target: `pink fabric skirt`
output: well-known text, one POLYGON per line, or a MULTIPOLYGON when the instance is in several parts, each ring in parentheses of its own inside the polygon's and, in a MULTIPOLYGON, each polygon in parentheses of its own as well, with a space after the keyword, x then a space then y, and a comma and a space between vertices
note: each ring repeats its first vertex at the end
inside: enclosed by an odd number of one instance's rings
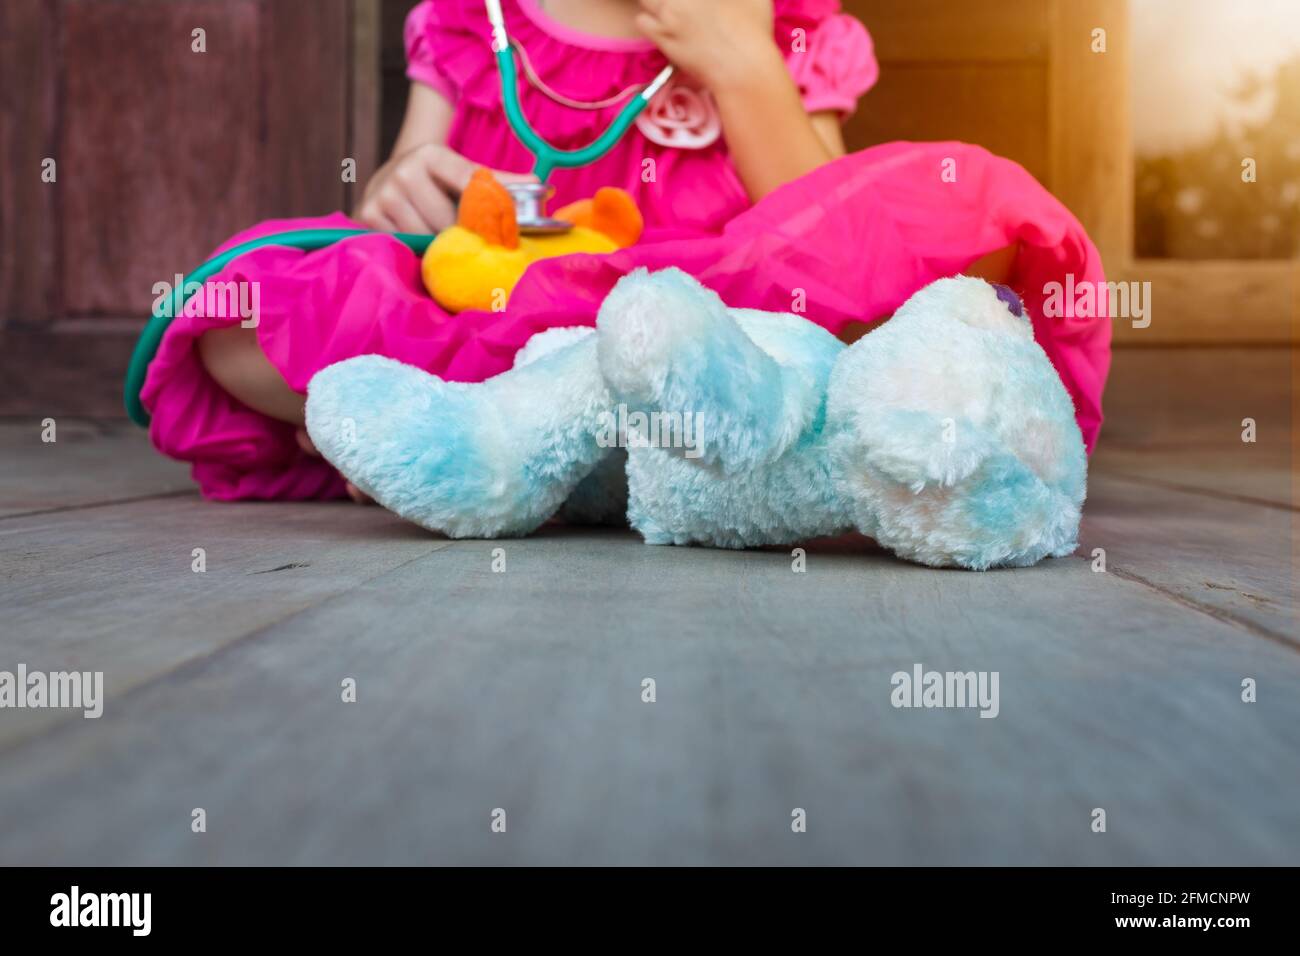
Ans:
MULTIPOLYGON (((713 288, 732 306, 802 312, 831 331, 891 313, 914 292, 936 278, 956 274, 980 257, 1018 241, 1021 247, 1010 283, 1021 296, 1033 320, 1035 334, 1074 400, 1079 423, 1091 452, 1101 425, 1101 396, 1109 365, 1110 324, 1108 318, 1047 318, 1043 307, 1052 283, 1104 283, 1099 255, 1078 221, 1019 165, 961 143, 890 143, 851 154, 783 187, 731 221, 720 234, 647 233, 637 246, 604 256, 578 255, 537 263, 522 277, 505 312, 447 314, 424 292, 418 258, 398 241, 380 234, 357 237, 311 253, 280 247, 264 247, 233 260, 212 282, 256 282, 261 299, 257 335, 262 349, 293 389, 303 393, 316 370, 367 352, 389 356, 453 380, 478 381, 506 370, 529 336, 553 326, 593 325, 599 304, 618 278, 634 268, 679 266, 713 288)), ((240 317, 207 316, 199 306, 174 319, 149 370, 141 399, 152 415, 151 439, 162 453, 192 463, 192 474, 205 496, 215 499, 304 499, 342 496, 343 480, 328 464, 300 452, 291 426, 269 419, 234 400, 205 373, 193 345, 207 329, 237 323, 240 317)), ((292 229, 357 225, 338 213, 324 218, 268 221, 232 238, 222 249, 261 235, 292 229)))

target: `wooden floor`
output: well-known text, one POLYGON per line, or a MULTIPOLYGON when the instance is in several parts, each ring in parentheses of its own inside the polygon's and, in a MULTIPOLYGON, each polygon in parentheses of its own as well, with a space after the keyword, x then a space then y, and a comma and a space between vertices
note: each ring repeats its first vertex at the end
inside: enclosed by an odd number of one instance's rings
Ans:
POLYGON ((0 710, 0 863, 883 863, 1300 864, 1300 634, 1296 617, 1297 517, 1292 444, 1292 353, 1137 350, 1119 353, 1078 555, 1027 570, 977 574, 913 568, 854 540, 810 545, 805 574, 792 573, 789 553, 647 548, 631 534, 557 528, 526 540, 446 542, 376 509, 344 504, 209 504, 195 496, 183 469, 151 453, 143 436, 125 425, 60 420, 56 444, 41 443, 39 421, 7 421, 0 432, 0 670, 103 670, 107 696, 100 720, 64 710, 0 710), (890 675, 920 662, 926 669, 999 672, 1000 714, 892 708, 890 675), (1256 419, 1258 442, 1240 441, 1245 417, 1256 419), (1243 679, 1257 681, 1257 703, 1242 702, 1243 679), (807 832, 791 832, 794 808, 806 810, 807 832), (206 833, 191 832, 193 809, 206 811, 206 833), (356 703, 341 701, 344 679, 356 679, 356 703), (1094 807, 1106 810, 1106 832, 1093 833, 1094 807), (655 703, 642 702, 642 679, 655 680, 655 703), (206 551, 206 572, 192 571, 194 548, 206 551), (505 549, 505 573, 492 572, 495 547, 505 549), (506 832, 491 829, 496 809, 505 810, 506 832))

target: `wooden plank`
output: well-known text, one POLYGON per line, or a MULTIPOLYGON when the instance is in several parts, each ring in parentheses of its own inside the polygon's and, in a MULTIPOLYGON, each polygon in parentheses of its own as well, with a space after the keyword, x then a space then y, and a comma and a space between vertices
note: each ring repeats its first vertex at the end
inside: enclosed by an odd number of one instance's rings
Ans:
POLYGON ((1106 401, 1107 423, 1093 463, 1081 551, 1086 555, 1103 546, 1112 568, 1173 596, 1238 621, 1276 639, 1295 639, 1294 519, 1297 505, 1292 467, 1295 420, 1291 349, 1161 348, 1116 350, 1106 401), (1254 442, 1243 442, 1243 421, 1255 422, 1254 442))
POLYGON ((0 518, 31 512, 80 507, 126 499, 195 491, 186 465, 164 458, 152 448, 144 431, 126 423, 100 423, 62 417, 54 417, 54 443, 43 442, 44 418, 32 417, 24 421, 0 422, 0 453, 6 465, 0 472, 0 518))
POLYGON ((1292 306, 1290 313, 1291 319, 1289 341, 1289 345, 1293 348, 1300 346, 1300 256, 1292 262, 1291 274, 1292 306))
POLYGON ((1106 423, 1092 467, 1112 475, 1147 481, 1149 486, 1198 491, 1228 500, 1252 501, 1282 509, 1294 509, 1300 502, 1292 488, 1294 435, 1297 421, 1292 374, 1293 350, 1281 349, 1154 348, 1120 349, 1114 353, 1110 382, 1105 396, 1106 423), (1242 441, 1246 421, 1254 422, 1254 442, 1242 441))
MULTIPOLYGON (((259 216, 258 189, 266 176, 257 106, 263 97, 258 70, 250 68, 258 54, 262 5, 253 0, 186 0, 180 3, 134 0, 108 4, 86 0, 64 2, 63 117, 60 146, 61 284, 66 293, 66 315, 148 315, 156 284, 200 263, 217 243, 254 222, 259 216), (205 29, 207 53, 193 51, 192 30, 205 29)), ((311 129, 299 116, 298 128, 311 129)))
MULTIPOLYGON (((1074 558, 1008 573, 940 572, 904 565, 880 554, 811 548, 807 573, 793 574, 788 554, 644 547, 628 534, 564 531, 511 542, 456 542, 107 702, 104 719, 66 721, 56 733, 0 754, 0 818, 24 821, 0 834, 0 861, 7 863, 894 863, 1247 864, 1300 862, 1299 699, 1287 690, 1300 676, 1300 655, 1074 558), (927 669, 999 671, 1000 715, 990 721, 969 710, 893 709, 890 676, 919 662, 927 669), (1240 701, 1242 678, 1259 679, 1259 703, 1240 701), (207 834, 189 832, 192 808, 207 810, 207 834), (1107 833, 1090 832, 1093 807, 1106 808, 1107 833), (794 807, 808 811, 807 833, 790 832, 794 807), (357 703, 340 701, 341 681, 357 680, 357 703), (491 812, 506 809, 507 833, 491 833, 491 812), (656 680, 656 703, 642 702, 642 679, 656 680), (492 573, 493 548, 504 548, 506 572, 492 573)), ((172 558, 201 528, 178 513, 164 516, 151 578, 139 567, 99 578, 150 616, 135 627, 157 648, 187 636, 202 607, 164 619, 159 603, 205 603, 215 579, 178 601, 172 558)), ((79 635, 87 618, 65 612, 74 595, 46 590, 23 606, 45 608, 46 630, 79 635)), ((373 519, 372 528, 349 524, 356 538, 396 545, 379 512, 339 510, 373 519)), ((229 614, 258 597, 244 579, 226 584, 229 614)), ((257 557, 266 564, 316 553, 302 548, 257 557)), ((85 655, 100 642, 64 635, 85 655)), ((247 520, 252 511, 223 518, 224 528, 247 520)))
POLYGON ((266 70, 264 166, 260 180, 263 214, 275 217, 321 215, 344 208, 346 199, 341 164, 348 155, 349 95, 352 22, 349 0, 279 0, 264 6, 263 56, 266 70))
POLYGON ((1111 270, 1123 265, 1132 257, 1133 217, 1133 163, 1129 85, 1130 35, 1126 0, 1050 0, 1052 18, 1048 109, 1050 173, 1044 184, 1079 218, 1111 270), (1106 52, 1093 52, 1093 30, 1106 30, 1106 52))
POLYGON ((1049 6, 1040 0, 967 0, 959 5, 947 0, 846 0, 842 8, 864 23, 871 32, 879 59, 890 64, 906 62, 1046 61, 1049 43, 1049 6))
POLYGON ((21 95, 7 95, 0 111, 0 328, 14 320, 41 322, 56 311, 58 298, 54 261, 56 197, 61 186, 57 164, 54 184, 42 180, 45 159, 60 160, 54 141, 56 110, 54 71, 56 26, 54 5, 33 3, 0 3, 0 91, 21 91, 21 95))
MULTIPOLYGON (((1094 467, 1102 470, 1108 476, 1157 488, 1194 493, 1225 500, 1283 511, 1300 511, 1300 503, 1292 488, 1293 471, 1283 455, 1272 454, 1265 450, 1256 451, 1251 445, 1242 445, 1238 453, 1228 450, 1223 452, 1198 448, 1154 454, 1143 450, 1109 446, 1100 450, 1094 460, 1094 467)), ((1275 520, 1286 520, 1280 515, 1274 515, 1275 520)))
MULTIPOLYGON (((1293 413, 1291 417, 1291 500, 1293 504, 1300 504, 1300 416, 1293 413)), ((1300 568, 1300 512, 1293 512, 1292 529, 1293 560, 1292 564, 1293 568, 1300 568)), ((1300 349, 1291 349, 1291 383, 1300 383, 1300 349)), ((1300 322, 1300 282, 1297 286, 1297 322, 1300 322)))
MULTIPOLYGON (((377 508, 363 508, 347 502, 272 505, 263 503, 215 504, 189 496, 138 501, 97 508, 0 520, 0 604, 5 610, 2 670, 21 661, 31 670, 103 670, 106 697, 119 699, 131 689, 337 594, 447 544, 377 508), (194 548, 203 548, 206 571, 194 571, 194 548)), ((82 716, 64 710, 5 710, 0 721, 0 749, 82 716)))
POLYGON ((1212 345, 1231 347, 1254 345, 1289 346, 1295 344, 1296 308, 1293 287, 1296 264, 1286 261, 1202 261, 1146 259, 1123 263, 1108 272, 1108 279, 1133 283, 1150 283, 1151 319, 1149 326, 1136 329, 1130 319, 1118 319, 1113 323, 1115 344, 1141 346, 1173 343, 1203 346, 1212 345))
POLYGON ((387 159, 397 138, 404 115, 410 82, 405 77, 406 57, 404 38, 404 28, 406 16, 419 0, 382 0, 382 55, 381 93, 382 107, 380 161, 387 159))
POLYGON ((385 70, 397 70, 404 73, 406 62, 406 55, 404 39, 404 30, 406 18, 412 8, 416 6, 419 0, 381 0, 382 63, 385 70))
POLYGON ((360 201, 365 186, 382 160, 379 154, 382 122, 381 94, 382 90, 381 58, 382 26, 380 0, 352 0, 351 35, 351 76, 349 93, 350 111, 347 140, 357 165, 355 183, 345 184, 346 209, 353 210, 360 201))
POLYGON ((5 384, 0 393, 0 415, 33 418, 79 416, 124 420, 123 385, 129 358, 145 316, 132 325, 100 319, 86 320, 70 330, 64 322, 11 325, 0 329, 0 380, 5 384), (88 328, 87 324, 110 326, 88 328))
POLYGON ((1292 532, 1290 514, 1242 500, 1176 490, 1174 485, 1156 480, 1131 479, 1094 469, 1089 481, 1089 498, 1080 539, 1080 554, 1091 557, 1096 549, 1103 549, 1107 573, 1120 574, 1252 630, 1255 634, 1300 648, 1300 632, 1297 628, 1296 575, 1291 559, 1292 532))
MULTIPOLYGON (((1274 348, 1118 348, 1113 355, 1110 377, 1105 395, 1106 423, 1100 448, 1118 445, 1137 450, 1165 452, 1192 449, 1215 451, 1263 451, 1283 459, 1289 455, 1290 437, 1297 419, 1294 406, 1296 381, 1292 377, 1293 350, 1274 348), (1243 420, 1251 417, 1257 425, 1254 448, 1241 449, 1243 420)), ((1235 458, 1243 474, 1259 463, 1235 458)))
POLYGON ((1048 125, 1045 68, 1039 64, 937 64, 902 64, 883 71, 878 86, 868 94, 845 126, 846 143, 851 151, 894 140, 957 140, 978 144, 1020 163, 1042 182, 1050 172, 1044 132, 1048 125))
POLYGON ((391 156, 402 126, 410 84, 404 73, 390 73, 386 71, 383 77, 383 125, 381 135, 381 147, 380 151, 381 161, 385 161, 391 156))

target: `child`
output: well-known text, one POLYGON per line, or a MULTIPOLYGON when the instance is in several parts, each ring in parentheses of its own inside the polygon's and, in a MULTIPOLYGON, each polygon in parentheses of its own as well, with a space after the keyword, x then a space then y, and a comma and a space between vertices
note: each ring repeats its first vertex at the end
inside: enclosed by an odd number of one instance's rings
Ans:
MULTIPOLYGON (((519 89, 525 116, 555 146, 574 149, 595 139, 633 92, 672 61, 678 72, 613 151, 592 166, 555 171, 553 208, 615 184, 635 196, 648 226, 640 244, 607 256, 559 259, 535 264, 518 284, 504 313, 445 313, 424 293, 417 259, 405 246, 383 235, 359 237, 311 254, 273 246, 241 256, 212 281, 259 282, 261 309, 256 329, 196 311, 174 320, 149 371, 142 399, 153 415, 151 437, 162 452, 190 462, 203 494, 215 499, 338 497, 346 491, 342 478, 314 454, 302 430, 304 391, 314 372, 358 353, 384 354, 454 380, 480 380, 509 368, 515 352, 536 332, 555 325, 593 325, 597 306, 618 277, 639 266, 679 265, 719 292, 730 305, 801 313, 847 339, 891 312, 918 288, 941 276, 964 272, 1015 286, 1033 317, 1035 333, 1071 392, 1089 450, 1101 425, 1100 397, 1109 362, 1107 321, 1043 316, 1044 286, 1072 274, 1076 283, 1103 281, 1097 252, 1076 220, 1019 166, 962 143, 886 144, 846 157, 839 125, 878 76, 869 35, 830 0, 502 0, 509 31, 524 60, 519 89)), ((412 11, 405 27, 412 95, 393 156, 369 182, 356 218, 373 229, 425 233, 453 222, 455 197, 478 165, 490 166, 503 178, 525 178, 533 160, 505 123, 487 16, 482 0, 426 0, 412 11)), ((339 214, 322 219, 269 222, 232 239, 230 244, 282 229, 353 225, 339 214)))

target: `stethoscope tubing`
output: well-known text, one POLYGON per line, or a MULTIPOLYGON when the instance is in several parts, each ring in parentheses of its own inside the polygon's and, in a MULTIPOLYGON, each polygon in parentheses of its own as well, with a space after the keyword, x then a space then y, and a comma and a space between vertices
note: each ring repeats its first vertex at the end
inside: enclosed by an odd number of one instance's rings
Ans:
POLYGON ((544 183, 555 168, 572 168, 588 165, 608 154, 636 120, 652 98, 671 78, 675 68, 668 64, 643 90, 634 95, 600 136, 586 146, 570 150, 559 149, 548 142, 533 129, 523 112, 518 89, 518 77, 515 53, 508 34, 499 0, 484 0, 492 32, 492 44, 501 81, 503 108, 512 131, 535 158, 533 174, 544 183))
POLYGON ((124 403, 129 418, 140 427, 149 427, 152 418, 139 397, 150 365, 170 324, 183 310, 192 294, 197 294, 206 281, 235 259, 253 250, 269 246, 282 246, 309 252, 319 250, 342 240, 363 235, 389 235, 410 248, 419 257, 434 239, 433 235, 406 233, 391 234, 352 228, 319 228, 287 231, 261 236, 230 248, 208 260, 184 278, 178 288, 156 306, 135 344, 124 383, 124 403))

